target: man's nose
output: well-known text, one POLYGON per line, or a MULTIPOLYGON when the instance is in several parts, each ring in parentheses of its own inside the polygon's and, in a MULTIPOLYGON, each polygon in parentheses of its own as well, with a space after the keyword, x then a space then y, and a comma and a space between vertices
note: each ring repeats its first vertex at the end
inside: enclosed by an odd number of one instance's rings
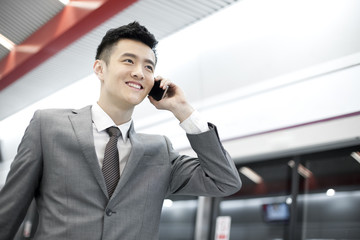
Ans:
POLYGON ((144 75, 142 66, 141 65, 138 65, 134 66, 134 68, 131 74, 133 78, 140 80, 144 79, 144 75))

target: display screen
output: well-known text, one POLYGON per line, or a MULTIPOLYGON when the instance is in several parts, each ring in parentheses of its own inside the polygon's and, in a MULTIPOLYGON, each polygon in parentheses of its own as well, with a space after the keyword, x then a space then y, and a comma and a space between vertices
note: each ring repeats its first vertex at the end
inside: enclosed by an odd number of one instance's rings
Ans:
POLYGON ((264 221, 268 222, 281 221, 288 221, 290 217, 290 213, 289 206, 285 203, 272 203, 270 204, 265 204, 262 206, 263 210, 263 213, 264 221))

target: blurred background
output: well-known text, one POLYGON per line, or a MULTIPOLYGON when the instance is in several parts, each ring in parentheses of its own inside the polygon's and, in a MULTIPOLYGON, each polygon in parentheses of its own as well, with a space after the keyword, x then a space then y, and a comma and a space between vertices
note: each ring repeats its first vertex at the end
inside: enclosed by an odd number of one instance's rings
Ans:
MULTIPOLYGON (((234 239, 360 239, 360 26, 360 0, 122 0, 71 0, 66 2, 57 0, 0 0, 0 188, 5 183, 7 174, 25 129, 36 110, 46 108, 78 108, 95 103, 98 99, 100 84, 92 70, 96 49, 107 30, 136 20, 147 27, 159 40, 156 74, 169 78, 183 89, 190 101, 207 120, 217 125, 222 142, 236 163, 243 182, 243 189, 228 198, 176 197, 165 200, 160 229, 160 239, 234 239)), ((177 150, 184 154, 193 155, 183 131, 169 113, 157 110, 146 100, 134 110, 135 131, 167 135, 177 150)), ((31 234, 35 217, 30 213, 19 231, 19 236, 25 238, 31 234)))

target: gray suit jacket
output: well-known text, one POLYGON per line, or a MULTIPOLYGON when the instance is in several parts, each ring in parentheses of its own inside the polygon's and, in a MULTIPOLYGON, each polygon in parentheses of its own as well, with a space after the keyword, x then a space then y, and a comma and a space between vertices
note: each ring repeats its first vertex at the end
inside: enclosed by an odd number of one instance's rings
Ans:
POLYGON ((221 145, 214 125, 209 132, 187 136, 199 158, 194 158, 180 155, 174 151, 167 137, 157 135, 137 134, 131 126, 129 137, 132 144, 132 150, 115 192, 109 200, 104 179, 96 155, 92 132, 91 106, 78 110, 47 110, 37 111, 30 123, 19 146, 17 155, 13 162, 5 184, 0 194, 0 240, 9 240, 14 236, 25 215, 31 200, 35 197, 39 213, 39 223, 35 238, 39 240, 81 239, 128 240, 158 240, 158 231, 163 199, 171 194, 214 196, 227 196, 239 190, 241 183, 237 170, 233 162, 221 145))

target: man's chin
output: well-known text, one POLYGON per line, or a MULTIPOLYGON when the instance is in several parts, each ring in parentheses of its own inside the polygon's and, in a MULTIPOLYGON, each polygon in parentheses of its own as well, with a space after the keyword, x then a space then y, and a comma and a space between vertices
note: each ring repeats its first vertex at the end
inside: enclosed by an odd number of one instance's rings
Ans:
POLYGON ((146 97, 138 97, 140 98, 135 98, 129 99, 129 100, 128 102, 132 105, 136 106, 143 102, 145 98, 146 97))

